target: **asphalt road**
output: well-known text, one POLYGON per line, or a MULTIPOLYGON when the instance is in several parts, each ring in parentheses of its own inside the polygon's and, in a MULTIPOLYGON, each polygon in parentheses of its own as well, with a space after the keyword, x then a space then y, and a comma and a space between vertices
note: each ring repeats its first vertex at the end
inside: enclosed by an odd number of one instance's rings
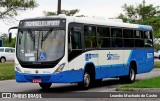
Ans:
MULTIPOLYGON (((79 88, 78 88, 77 84, 52 84, 52 86, 49 90, 45 91, 40 88, 38 84, 28 83, 16 83, 15 80, 12 80, 0 81, 0 92, 18 92, 31 93, 35 92, 33 93, 50 94, 59 94, 61 93, 66 94, 68 93, 73 94, 77 92, 81 92, 82 96, 84 96, 83 93, 88 92, 88 94, 92 92, 116 92, 115 89, 117 86, 122 85, 124 85, 117 79, 107 79, 103 80, 102 84, 98 85, 93 87, 88 90, 82 90, 79 88)), ((160 76, 160 69, 154 69, 154 70, 148 73, 141 74, 137 75, 136 80, 141 80, 158 76, 160 76)), ((75 100, 82 101, 87 101, 89 100, 96 101, 98 100, 92 98, 90 99, 80 98, 76 98, 77 99, 75 100)), ((66 100, 68 99, 60 98, 58 99, 55 100, 57 101, 61 101, 66 100)), ((7 101, 10 99, 0 99, 0 101, 7 101)), ((101 101, 105 100, 104 101, 107 99, 102 98, 101 97, 98 101, 101 100, 101 101)), ((74 101, 75 99, 74 97, 72 100, 71 98, 67 100, 70 101, 74 101)), ((119 101, 119 99, 116 100, 115 98, 114 100, 110 99, 109 101, 119 101)), ((49 98, 45 100, 48 101, 52 100, 53 101, 53 99, 49 99, 49 98)), ((12 101, 17 101, 16 99, 12 99, 12 101)), ((36 101, 41 101, 41 99, 38 100, 34 99, 36 101)), ((17 99, 21 101, 23 99, 17 99)), ((148 101, 152 100, 150 99, 148 100, 148 101)), ((142 101, 143 99, 139 100, 142 101)), ((145 101, 147 100, 148 99, 145 99, 145 101)), ((23 100, 25 100, 24 98, 23 100)), ((132 101, 131 99, 130 101, 132 101)))
MULTIPOLYGON (((119 85, 122 85, 120 81, 117 79, 106 79, 104 80, 103 80, 102 84, 96 86, 91 88, 88 90, 82 90, 76 86, 78 85, 76 84, 59 84, 53 83, 51 89, 50 87, 49 91, 44 91, 47 92, 54 93, 61 92, 65 92, 63 93, 68 92, 109 92, 114 91, 114 88, 119 85)), ((16 81, 14 80, 8 80, 4 81, 0 81, 0 92, 32 92, 43 93, 43 92, 39 86, 38 84, 34 83, 16 83, 16 81)), ((137 75, 136 80, 141 80, 157 76, 160 76, 160 69, 154 69, 154 70, 148 73, 140 74, 137 75)))

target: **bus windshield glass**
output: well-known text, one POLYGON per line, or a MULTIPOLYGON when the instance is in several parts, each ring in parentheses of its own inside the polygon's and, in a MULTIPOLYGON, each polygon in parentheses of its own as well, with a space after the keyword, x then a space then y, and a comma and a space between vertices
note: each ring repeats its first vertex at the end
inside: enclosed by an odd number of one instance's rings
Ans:
POLYGON ((30 30, 32 29, 19 30, 18 34, 17 49, 17 58, 21 60, 21 61, 32 62, 48 62, 55 61, 63 57, 64 53, 65 35, 65 30, 55 29, 51 28, 47 30, 30 30))

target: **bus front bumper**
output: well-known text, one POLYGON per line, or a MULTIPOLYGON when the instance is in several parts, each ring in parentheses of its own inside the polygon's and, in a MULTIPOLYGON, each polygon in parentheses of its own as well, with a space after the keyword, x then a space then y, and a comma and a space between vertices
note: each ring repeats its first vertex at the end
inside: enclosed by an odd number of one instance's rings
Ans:
POLYGON ((84 70, 77 70, 73 71, 67 71, 58 73, 50 74, 28 74, 20 73, 16 71, 15 74, 16 78, 16 82, 33 82, 33 80, 40 80, 42 84, 43 83, 67 83, 82 82, 83 80, 83 78, 84 70))

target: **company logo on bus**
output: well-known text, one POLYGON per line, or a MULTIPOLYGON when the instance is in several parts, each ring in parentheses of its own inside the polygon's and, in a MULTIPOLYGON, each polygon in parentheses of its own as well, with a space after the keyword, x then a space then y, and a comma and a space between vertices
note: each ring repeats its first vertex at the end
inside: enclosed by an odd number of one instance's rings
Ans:
POLYGON ((107 60, 119 60, 120 56, 117 54, 111 54, 110 51, 108 55, 107 53, 107 60))
POLYGON ((153 58, 153 56, 154 58, 153 53, 147 53, 147 58, 150 59, 148 58, 153 58))
POLYGON ((98 54, 85 54, 85 60, 88 61, 91 59, 96 58, 98 58, 98 54))

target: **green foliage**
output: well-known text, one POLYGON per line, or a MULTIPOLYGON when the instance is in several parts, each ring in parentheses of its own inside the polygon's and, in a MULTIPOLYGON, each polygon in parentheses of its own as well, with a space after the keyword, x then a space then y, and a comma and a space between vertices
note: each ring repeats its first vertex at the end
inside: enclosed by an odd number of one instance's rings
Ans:
POLYGON ((5 47, 15 47, 16 39, 17 38, 12 38, 11 44, 10 42, 9 44, 9 39, 7 39, 9 38, 5 39, 5 47))
POLYGON ((154 62, 154 68, 160 68, 160 62, 154 62))
POLYGON ((156 50, 160 50, 160 44, 154 44, 154 49, 156 50))
POLYGON ((35 0, 0 0, 0 18, 4 18, 13 17, 18 15, 18 12, 17 11, 21 10, 25 10, 31 8, 37 7, 38 5, 35 0))
POLYGON ((9 42, 9 38, 7 37, 2 37, 2 36, 0 37, 4 39, 4 47, 15 47, 16 39, 17 38, 12 38, 12 40, 10 44, 9 42))
MULTIPOLYGON (((131 84, 127 84, 120 87, 120 88, 160 88, 160 82, 159 84, 160 80, 160 77, 155 77, 153 78, 147 79, 145 80, 137 81, 131 84)), ((119 90, 120 90, 120 89, 119 88, 119 90)), ((122 90, 123 90, 124 89, 122 89, 122 90)))
POLYGON ((43 12, 45 16, 50 16, 58 14, 56 12, 52 12, 48 11, 49 12, 45 11, 43 12))
MULTIPOLYGON (((61 10, 62 15, 63 14, 66 14, 68 16, 72 16, 79 12, 79 10, 77 9, 74 9, 70 10, 61 10)), ((44 11, 44 15, 47 16, 57 15, 57 12, 50 12, 44 11)))
POLYGON ((139 22, 143 22, 144 20, 149 18, 154 17, 160 16, 160 13, 159 6, 153 6, 152 4, 148 5, 146 5, 145 0, 142 2, 142 3, 135 6, 134 5, 130 5, 124 4, 122 7, 122 8, 125 13, 126 14, 122 14, 122 13, 117 17, 120 18, 126 18, 124 19, 127 23, 127 21, 130 22, 135 23, 139 22))
POLYGON ((7 63, 0 63, 0 80, 13 79, 15 78, 14 71, 14 63, 9 62, 7 63))
POLYGON ((120 13, 122 14, 118 14, 120 15, 116 18, 119 18, 123 20, 125 22, 135 23, 139 24, 150 25, 153 27, 154 31, 154 37, 158 38, 159 36, 160 38, 160 10, 159 6, 155 6, 151 4, 147 5, 146 4, 145 0, 143 0, 143 2, 137 5, 130 5, 124 4, 122 7, 122 8, 125 13, 125 14, 120 13))

